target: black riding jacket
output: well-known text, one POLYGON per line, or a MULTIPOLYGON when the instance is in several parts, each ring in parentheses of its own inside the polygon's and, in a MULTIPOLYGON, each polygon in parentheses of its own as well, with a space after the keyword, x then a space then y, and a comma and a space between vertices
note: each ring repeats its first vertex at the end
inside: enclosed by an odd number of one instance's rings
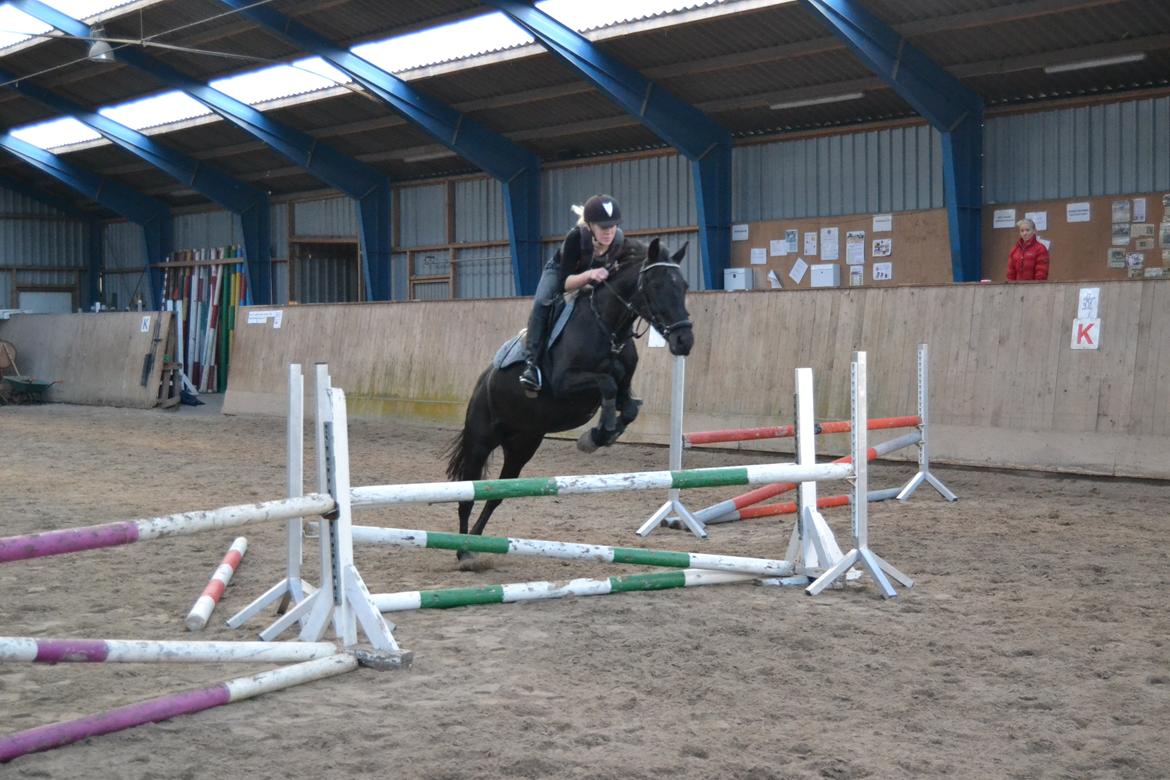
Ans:
POLYGON ((619 227, 616 233, 614 240, 605 254, 594 256, 592 235, 587 225, 577 225, 568 232, 563 242, 560 254, 559 281, 558 290, 564 291, 564 285, 568 277, 595 267, 607 266, 616 263, 640 262, 646 258, 646 246, 636 238, 626 238, 619 227), (570 247, 575 243, 580 252, 574 252, 570 247))

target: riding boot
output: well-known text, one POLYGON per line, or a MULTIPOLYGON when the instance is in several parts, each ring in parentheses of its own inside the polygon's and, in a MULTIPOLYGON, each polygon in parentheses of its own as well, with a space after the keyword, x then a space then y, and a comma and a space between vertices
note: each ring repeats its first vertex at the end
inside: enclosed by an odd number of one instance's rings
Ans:
POLYGON ((534 305, 529 321, 526 336, 526 349, 527 355, 525 368, 518 379, 529 396, 534 397, 543 387, 543 378, 539 365, 544 352, 548 333, 550 305, 538 301, 534 305))

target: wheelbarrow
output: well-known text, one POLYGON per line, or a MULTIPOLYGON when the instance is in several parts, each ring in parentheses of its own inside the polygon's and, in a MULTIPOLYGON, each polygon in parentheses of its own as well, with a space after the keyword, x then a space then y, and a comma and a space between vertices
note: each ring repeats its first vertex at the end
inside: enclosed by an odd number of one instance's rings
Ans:
POLYGON ((10 388, 8 396, 12 403, 42 403, 45 399, 44 395, 51 386, 57 383, 57 381, 44 381, 21 375, 8 375, 3 377, 3 382, 7 384, 10 388))

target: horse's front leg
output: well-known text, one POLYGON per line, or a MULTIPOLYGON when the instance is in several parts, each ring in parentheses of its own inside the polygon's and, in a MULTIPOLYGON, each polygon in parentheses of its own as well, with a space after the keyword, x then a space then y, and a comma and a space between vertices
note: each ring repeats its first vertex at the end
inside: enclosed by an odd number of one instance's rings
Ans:
POLYGON ((632 342, 627 342, 617 362, 617 388, 616 403, 619 414, 618 419, 618 436, 636 419, 639 413, 642 401, 634 396, 632 390, 632 381, 638 361, 637 353, 632 342))
POLYGON ((557 395, 564 397, 579 394, 585 394, 595 389, 601 396, 601 412, 597 426, 583 434, 578 441, 578 449, 584 452, 594 452, 597 448, 611 445, 619 434, 618 409, 617 401, 618 383, 611 374, 602 372, 573 372, 564 374, 557 386, 557 395))

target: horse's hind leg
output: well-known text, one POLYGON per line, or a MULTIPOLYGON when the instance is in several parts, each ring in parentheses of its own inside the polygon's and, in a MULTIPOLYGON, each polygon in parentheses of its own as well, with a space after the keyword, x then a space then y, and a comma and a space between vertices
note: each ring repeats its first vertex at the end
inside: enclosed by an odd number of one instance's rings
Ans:
MULTIPOLYGON (((504 461, 499 475, 499 479, 510 479, 519 476, 523 468, 531 459, 541 444, 543 436, 539 434, 513 434, 503 440, 502 447, 504 454, 504 461)), ((470 533, 477 535, 482 534, 490 517, 501 502, 501 498, 487 501, 470 533)))

